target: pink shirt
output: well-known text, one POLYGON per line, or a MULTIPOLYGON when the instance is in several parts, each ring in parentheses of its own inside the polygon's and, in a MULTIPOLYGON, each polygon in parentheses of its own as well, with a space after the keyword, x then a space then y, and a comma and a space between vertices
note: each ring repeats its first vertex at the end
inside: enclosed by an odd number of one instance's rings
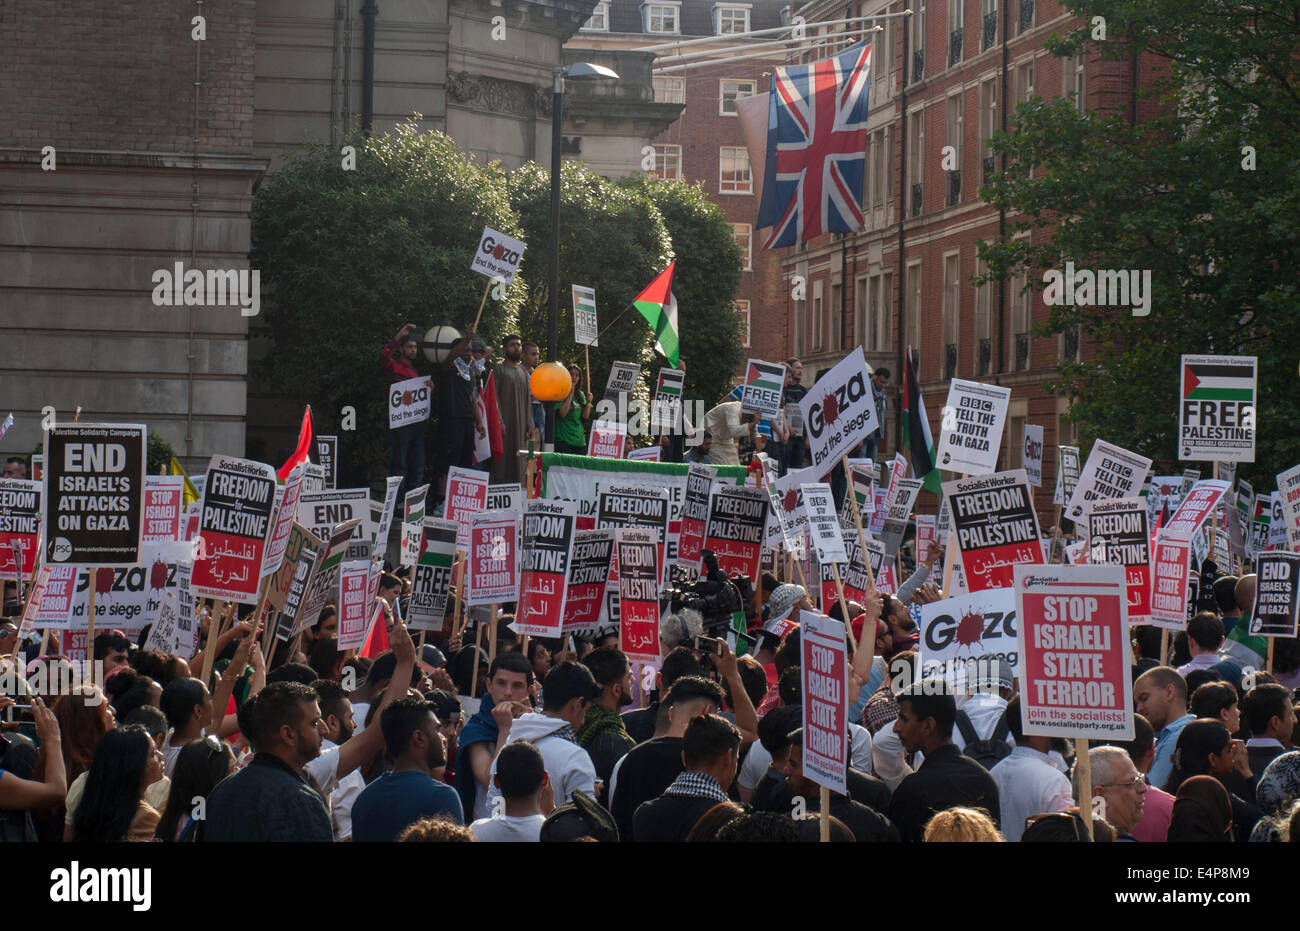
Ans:
POLYGON ((1149 787, 1144 796, 1143 814, 1139 821, 1131 830, 1131 836, 1140 843, 1166 842, 1175 797, 1155 787, 1149 787))

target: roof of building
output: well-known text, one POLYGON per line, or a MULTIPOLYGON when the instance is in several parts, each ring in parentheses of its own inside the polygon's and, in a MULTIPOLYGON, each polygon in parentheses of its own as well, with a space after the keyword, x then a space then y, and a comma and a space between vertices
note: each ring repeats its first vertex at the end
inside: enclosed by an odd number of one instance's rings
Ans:
MULTIPOLYGON (((790 5, 790 0, 711 0, 662 0, 665 4, 678 6, 680 19, 680 37, 701 37, 717 35, 714 9, 719 6, 748 8, 750 12, 750 31, 783 26, 781 11, 790 5)), ((667 41, 677 34, 652 33, 647 30, 643 10, 646 5, 645 0, 609 0, 609 33, 661 36, 667 41)))

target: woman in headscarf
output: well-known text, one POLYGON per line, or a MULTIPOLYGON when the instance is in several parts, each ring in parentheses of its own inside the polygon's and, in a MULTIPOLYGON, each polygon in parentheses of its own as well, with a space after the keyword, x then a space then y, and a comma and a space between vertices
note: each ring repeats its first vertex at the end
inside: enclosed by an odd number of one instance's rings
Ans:
POLYGON ((1179 788, 1173 807, 1167 838, 1168 842, 1229 842, 1234 839, 1232 805, 1228 791, 1216 778, 1206 775, 1198 775, 1186 779, 1179 788))
POLYGON ((1279 829, 1291 819, 1292 805, 1300 796, 1300 751, 1293 750, 1275 757, 1264 771, 1256 788, 1257 804, 1263 815, 1250 836, 1250 842, 1271 842, 1281 840, 1284 835, 1279 829))
POLYGON ((1250 772, 1243 743, 1232 739, 1227 727, 1221 721, 1210 719, 1198 719, 1187 724, 1179 735, 1173 759, 1174 767, 1162 790, 1176 796, 1184 782, 1198 775, 1212 776, 1222 784, 1229 795, 1234 823, 1239 833, 1238 839, 1243 841, 1247 839, 1261 816, 1260 810, 1251 802, 1231 791, 1230 786, 1234 774, 1250 779, 1250 772))

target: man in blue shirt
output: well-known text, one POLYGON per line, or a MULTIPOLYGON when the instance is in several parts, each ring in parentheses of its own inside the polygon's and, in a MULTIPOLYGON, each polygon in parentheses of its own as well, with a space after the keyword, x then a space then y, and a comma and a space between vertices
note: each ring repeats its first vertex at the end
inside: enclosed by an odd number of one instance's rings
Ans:
POLYGON ((1187 711, 1188 695, 1186 681, 1173 667, 1159 666, 1144 672, 1136 681, 1133 688, 1136 711, 1147 718, 1156 732, 1155 758, 1147 774, 1148 784, 1162 789, 1172 770, 1172 757, 1182 728, 1195 717, 1187 711))
POLYGON ((395 769, 369 785, 358 796, 352 810, 353 838, 354 842, 387 842, 396 840, 405 828, 422 818, 444 816, 459 824, 465 823, 461 802, 456 790, 431 776, 433 770, 446 764, 445 738, 441 735, 433 704, 421 698, 408 697, 392 703, 381 713, 379 724, 384 737, 388 755, 394 760, 395 769))

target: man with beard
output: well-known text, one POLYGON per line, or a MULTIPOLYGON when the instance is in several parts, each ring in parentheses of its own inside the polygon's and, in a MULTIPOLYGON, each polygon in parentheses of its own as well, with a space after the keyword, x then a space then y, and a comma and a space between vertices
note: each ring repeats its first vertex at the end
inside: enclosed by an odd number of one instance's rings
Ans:
MULTIPOLYGON (((311 684, 317 695, 325 730, 322 746, 322 756, 334 750, 351 739, 355 731, 356 723, 352 706, 338 683, 327 680, 318 680, 311 684)), ((352 835, 351 809, 357 797, 366 785, 359 767, 338 778, 337 786, 328 798, 335 839, 341 841, 350 840, 352 835)))
POLYGON ((626 728, 619 710, 633 702, 633 676, 627 656, 615 647, 602 647, 591 652, 584 658, 583 663, 591 672, 601 692, 588 707, 584 723, 577 735, 579 745, 586 749, 595 766, 599 784, 598 801, 607 805, 607 794, 611 774, 616 762, 636 744, 626 728))
POLYGON ((527 435, 532 423, 528 374, 522 362, 523 349, 521 337, 512 333, 503 340, 505 362, 494 369, 504 452, 501 459, 493 462, 491 477, 492 482, 517 484, 521 482, 518 451, 525 447, 527 435))
POLYGON ((446 764, 446 747, 432 703, 421 697, 407 697, 393 703, 381 712, 379 726, 384 736, 388 756, 395 762, 394 770, 381 776, 362 791, 353 807, 353 839, 358 842, 394 842, 406 827, 424 818, 445 816, 460 824, 464 823, 463 808, 455 789, 432 777, 432 772, 446 764))
POLYGON ((319 755, 324 728, 315 691, 302 683, 288 681, 269 684, 241 708, 240 726, 258 752, 244 769, 221 781, 208 797, 206 842, 332 842, 331 817, 322 797, 303 771, 307 763, 319 755))

